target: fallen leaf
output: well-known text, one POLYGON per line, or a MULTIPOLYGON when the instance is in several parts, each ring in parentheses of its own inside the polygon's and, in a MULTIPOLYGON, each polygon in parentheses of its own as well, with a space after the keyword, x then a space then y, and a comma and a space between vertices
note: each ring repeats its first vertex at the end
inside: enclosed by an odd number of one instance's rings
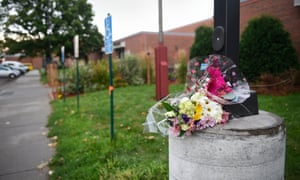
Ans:
POLYGON ((36 167, 40 170, 44 168, 48 165, 48 162, 44 162, 40 164, 36 167))
POLYGON ((57 143, 55 141, 54 143, 50 143, 49 142, 48 147, 53 147, 51 148, 56 147, 57 143))
POLYGON ((148 136, 147 139, 152 140, 156 138, 153 136, 148 136))
POLYGON ((59 138, 56 136, 54 136, 50 138, 51 141, 55 141, 59 138))

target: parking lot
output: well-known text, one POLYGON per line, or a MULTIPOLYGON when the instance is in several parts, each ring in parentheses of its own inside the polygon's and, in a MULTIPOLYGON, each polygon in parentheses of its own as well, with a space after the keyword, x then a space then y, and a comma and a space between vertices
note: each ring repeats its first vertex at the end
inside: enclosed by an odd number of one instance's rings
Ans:
POLYGON ((39 165, 47 162, 52 155, 53 150, 48 147, 49 141, 47 137, 47 130, 46 125, 48 116, 51 111, 48 95, 48 89, 41 84, 38 70, 33 70, 15 79, 9 80, 5 78, 0 78, 0 135, 1 139, 0 154, 0 179, 4 179, 8 180, 13 179, 47 179, 47 169, 38 169, 39 165))
POLYGON ((6 78, 0 78, 0 89, 4 86, 10 82, 11 81, 6 78))

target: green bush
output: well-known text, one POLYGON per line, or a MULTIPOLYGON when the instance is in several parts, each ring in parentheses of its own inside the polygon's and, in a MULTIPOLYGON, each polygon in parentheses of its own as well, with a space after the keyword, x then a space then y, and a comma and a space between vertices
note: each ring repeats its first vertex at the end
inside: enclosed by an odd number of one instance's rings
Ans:
POLYGON ((128 84, 129 85, 139 85, 144 83, 143 79, 142 78, 142 72, 141 67, 137 58, 138 57, 132 56, 126 56, 124 60, 120 60, 119 62, 118 69, 119 67, 119 72, 123 80, 124 79, 128 84))
MULTIPOLYGON (((90 62, 89 64, 79 63, 78 69, 79 71, 79 90, 82 92, 90 92, 102 89, 108 88, 109 80, 109 74, 108 65, 107 61, 103 60, 102 60, 95 63, 96 62, 90 62)), ((69 94, 73 94, 77 92, 77 69, 76 64, 75 62, 72 66, 67 69, 66 70, 65 77, 65 81, 66 93, 69 94)), ((63 76, 61 71, 59 79, 62 83, 63 81, 63 76)))
POLYGON ((185 83, 186 79, 187 67, 187 60, 186 58, 182 58, 181 57, 180 62, 178 67, 177 68, 176 66, 177 78, 180 83, 185 83))
POLYGON ((47 84, 47 74, 45 69, 44 68, 40 68, 42 69, 39 69, 40 76, 40 80, 43 84, 47 84))
POLYGON ((263 16, 250 20, 247 27, 243 33, 242 33, 240 45, 240 67, 242 71, 250 82, 256 81, 259 76, 263 73, 270 73, 276 75, 286 71, 292 68, 298 68, 298 64, 297 55, 295 50, 292 46, 291 40, 288 32, 283 29, 283 25, 279 20, 267 15, 263 15, 263 16))
POLYGON ((211 27, 203 26, 201 26, 197 28, 195 32, 196 33, 196 37, 194 42, 190 50, 190 59, 191 59, 198 56, 207 56, 207 55, 212 53, 213 52, 212 43, 212 35, 213 31, 211 27))
POLYGON ((97 89, 104 89, 108 87, 109 81, 109 68, 108 61, 106 60, 102 60, 96 63, 93 63, 89 64, 90 68, 92 69, 92 73, 91 82, 97 86, 97 89))
POLYGON ((150 81, 151 83, 155 82, 155 76, 154 69, 152 64, 153 58, 149 57, 147 57, 140 62, 141 67, 142 77, 145 83, 146 81, 147 83, 148 73, 148 61, 150 58, 151 63, 150 61, 150 81))

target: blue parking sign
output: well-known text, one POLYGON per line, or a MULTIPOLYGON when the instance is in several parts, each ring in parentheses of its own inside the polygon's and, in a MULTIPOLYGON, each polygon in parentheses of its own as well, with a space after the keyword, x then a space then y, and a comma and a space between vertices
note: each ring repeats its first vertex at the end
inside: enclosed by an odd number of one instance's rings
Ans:
POLYGON ((113 49, 112 34, 112 20, 111 15, 108 15, 106 19, 105 17, 105 54, 112 54, 113 49))

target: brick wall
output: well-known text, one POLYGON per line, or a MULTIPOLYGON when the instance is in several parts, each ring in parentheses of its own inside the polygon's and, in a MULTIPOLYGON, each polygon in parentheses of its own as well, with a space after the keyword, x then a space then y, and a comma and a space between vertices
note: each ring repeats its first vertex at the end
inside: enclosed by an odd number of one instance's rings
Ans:
POLYGON ((207 19, 202 21, 196 22, 191 24, 176 28, 166 31, 169 32, 186 32, 191 33, 195 32, 196 29, 200 26, 204 26, 213 27, 214 25, 213 19, 211 18, 209 19, 207 19))
POLYGON ((34 69, 38 69, 42 68, 43 61, 42 57, 25 57, 27 58, 23 58, 19 61, 26 63, 32 63, 34 69))

